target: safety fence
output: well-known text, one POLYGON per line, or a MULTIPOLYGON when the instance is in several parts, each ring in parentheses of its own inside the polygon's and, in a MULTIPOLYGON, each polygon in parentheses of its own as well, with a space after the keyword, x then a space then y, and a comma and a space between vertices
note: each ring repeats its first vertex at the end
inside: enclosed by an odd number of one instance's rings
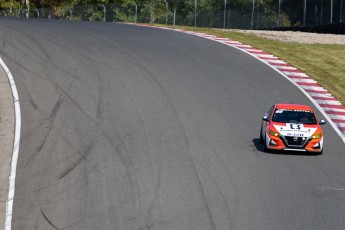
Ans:
MULTIPOLYGON (((287 4, 288 0, 276 0, 274 5, 268 7, 258 0, 244 0, 244 4, 235 7, 230 3, 234 2, 229 0, 225 1, 219 0, 225 4, 217 7, 203 7, 196 4, 182 10, 177 7, 172 5, 168 5, 168 1, 163 0, 158 4, 144 4, 139 1, 128 2, 125 4, 105 4, 74 6, 58 7, 31 8, 29 9, 24 7, 12 8, 4 7, 0 8, 0 16, 12 16, 30 18, 41 18, 67 20, 101 21, 108 22, 128 22, 151 23, 203 27, 218 28, 247 29, 262 29, 282 27, 301 26, 317 26, 325 24, 340 23, 344 21, 343 8, 343 0, 302 0, 287 4)), ((196 3, 201 0, 195 0, 196 3)))

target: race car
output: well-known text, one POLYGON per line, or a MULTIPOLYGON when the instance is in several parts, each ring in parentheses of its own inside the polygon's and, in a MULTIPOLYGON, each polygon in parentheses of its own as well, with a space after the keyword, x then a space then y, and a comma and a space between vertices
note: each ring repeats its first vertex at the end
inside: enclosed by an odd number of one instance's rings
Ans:
POLYGON ((292 104, 275 104, 270 109, 262 118, 260 134, 260 141, 264 146, 264 151, 267 152, 270 150, 279 150, 298 151, 319 153, 322 154, 323 148, 323 132, 320 126, 326 123, 325 119, 318 121, 312 108, 306 105, 292 104))

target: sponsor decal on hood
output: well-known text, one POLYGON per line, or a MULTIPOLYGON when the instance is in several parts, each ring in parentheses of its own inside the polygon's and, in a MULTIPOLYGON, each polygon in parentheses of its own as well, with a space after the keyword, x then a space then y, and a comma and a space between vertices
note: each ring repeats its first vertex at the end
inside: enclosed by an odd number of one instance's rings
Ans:
POLYGON ((280 134, 284 136, 289 136, 306 137, 310 137, 317 129, 317 127, 305 127, 303 124, 287 123, 284 125, 273 125, 280 134))

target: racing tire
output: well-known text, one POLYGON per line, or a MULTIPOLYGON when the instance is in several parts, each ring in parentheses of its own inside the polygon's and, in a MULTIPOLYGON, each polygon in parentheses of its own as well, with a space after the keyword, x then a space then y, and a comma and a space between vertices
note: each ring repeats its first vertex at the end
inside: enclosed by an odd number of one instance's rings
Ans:
POLYGON ((262 135, 262 128, 261 126, 260 133, 260 143, 263 144, 265 143, 264 139, 262 135))
POLYGON ((266 139, 266 136, 264 139, 260 134, 260 139, 262 137, 264 148, 263 146, 263 151, 266 153, 270 153, 274 150, 267 148, 266 139))
POLYGON ((271 152, 271 151, 268 147, 267 149, 266 140, 263 145, 264 145, 263 150, 263 151, 267 153, 271 152))
POLYGON ((267 148, 266 141, 266 136, 265 139, 262 135, 262 128, 261 126, 260 135, 260 143, 264 145, 263 151, 266 153, 270 153, 271 151, 271 149, 267 148))
POLYGON ((267 153, 270 153, 272 151, 267 147, 266 143, 266 139, 265 141, 266 137, 265 139, 261 136, 263 135, 260 135, 260 140, 262 137, 263 143, 263 151, 267 153))

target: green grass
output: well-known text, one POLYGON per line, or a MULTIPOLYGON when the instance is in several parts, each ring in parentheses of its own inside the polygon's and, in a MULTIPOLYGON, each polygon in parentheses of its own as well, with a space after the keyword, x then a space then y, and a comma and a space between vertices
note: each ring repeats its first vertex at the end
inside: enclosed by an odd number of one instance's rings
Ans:
POLYGON ((198 28, 190 27, 180 27, 173 27, 182 29, 205 33, 228 38, 234 40, 247 44, 272 54, 276 56, 299 69, 318 82, 322 86, 335 96, 344 106, 345 104, 345 45, 332 45, 310 44, 303 44, 291 42, 281 42, 258 37, 256 36, 239 32, 226 31, 217 29, 198 28))

